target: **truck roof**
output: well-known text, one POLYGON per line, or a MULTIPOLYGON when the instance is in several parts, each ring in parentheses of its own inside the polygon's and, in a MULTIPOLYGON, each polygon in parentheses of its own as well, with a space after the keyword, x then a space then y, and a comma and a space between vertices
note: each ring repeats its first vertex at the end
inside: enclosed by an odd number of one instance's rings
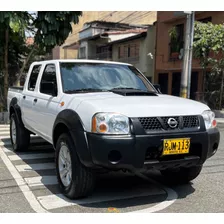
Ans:
POLYGON ((57 59, 55 60, 48 60, 33 62, 36 63, 42 63, 40 62, 48 63, 57 62, 55 63, 62 62, 67 62, 82 63, 100 63, 115 64, 129 65, 130 66, 131 64, 119 62, 113 61, 97 60, 81 59, 57 59))

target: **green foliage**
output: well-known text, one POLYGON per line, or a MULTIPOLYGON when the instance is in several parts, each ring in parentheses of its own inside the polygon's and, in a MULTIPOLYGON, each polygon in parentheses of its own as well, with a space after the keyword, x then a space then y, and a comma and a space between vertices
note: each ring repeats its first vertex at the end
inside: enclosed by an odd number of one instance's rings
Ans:
POLYGON ((72 23, 79 23, 79 18, 83 13, 79 11, 71 11, 59 12, 55 11, 49 12, 44 11, 38 12, 36 16, 32 16, 26 11, 11 11, 9 12, 5 11, 0 13, 0 105, 2 101, 3 91, 4 82, 4 78, 3 74, 8 76, 9 84, 10 86, 16 79, 20 79, 24 72, 28 70, 30 63, 41 58, 38 56, 43 56, 57 45, 59 46, 62 45, 72 31, 72 23), (25 32, 32 33, 34 40, 34 44, 30 46, 26 46, 26 39, 25 32), (9 33, 8 41, 6 43, 5 35, 7 29, 9 33), (8 57, 7 61, 5 61, 5 48, 8 52, 8 57), (9 64, 9 68, 6 71, 5 64, 9 64))
POLYGON ((177 30, 175 26, 173 26, 168 32, 171 39, 171 40, 176 41, 177 41, 177 30))
POLYGON ((35 43, 39 46, 43 48, 43 47, 52 48, 58 45, 58 46, 62 45, 68 36, 72 31, 72 23, 76 23, 75 24, 79 22, 79 18, 82 14, 82 12, 70 12, 72 11, 66 12, 57 12, 54 11, 50 12, 38 12, 37 16, 33 23, 34 26, 37 30, 35 37, 35 43))
POLYGON ((201 63, 203 67, 210 65, 208 64, 216 63, 216 61, 213 61, 214 57, 218 54, 223 53, 224 49, 224 25, 222 24, 203 23, 199 22, 195 22, 194 35, 194 41, 193 45, 194 49, 194 57, 199 58, 201 63), (210 55, 213 53, 213 56, 210 55))
POLYGON ((201 65, 205 72, 208 67, 211 67, 211 72, 205 75, 205 92, 207 102, 211 108, 216 109, 220 109, 224 103, 223 96, 223 87, 224 65, 224 24, 219 24, 205 23, 195 22, 194 35, 194 41, 193 46, 194 52, 194 56, 199 59, 201 65))
POLYGON ((180 48, 180 43, 178 41, 178 36, 176 27, 175 26, 171 28, 168 33, 169 33, 170 38, 170 42, 171 52, 179 52, 180 48))

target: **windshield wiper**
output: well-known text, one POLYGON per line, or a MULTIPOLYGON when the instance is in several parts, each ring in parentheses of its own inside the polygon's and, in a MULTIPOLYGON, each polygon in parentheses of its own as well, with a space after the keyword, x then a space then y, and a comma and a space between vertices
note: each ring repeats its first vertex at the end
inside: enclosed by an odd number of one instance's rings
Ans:
POLYGON ((87 88, 81 88, 83 89, 70 90, 64 91, 64 92, 69 94, 81 92, 108 92, 108 90, 102 89, 87 88))

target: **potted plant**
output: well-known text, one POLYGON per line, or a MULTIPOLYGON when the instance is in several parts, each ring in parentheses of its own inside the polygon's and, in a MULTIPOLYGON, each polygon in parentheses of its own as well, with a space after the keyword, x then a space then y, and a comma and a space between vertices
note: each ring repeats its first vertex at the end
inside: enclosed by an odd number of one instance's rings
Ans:
POLYGON ((170 44, 171 58, 178 58, 179 54, 180 46, 180 44, 178 40, 177 30, 175 26, 173 27, 169 30, 169 35, 171 39, 170 44))

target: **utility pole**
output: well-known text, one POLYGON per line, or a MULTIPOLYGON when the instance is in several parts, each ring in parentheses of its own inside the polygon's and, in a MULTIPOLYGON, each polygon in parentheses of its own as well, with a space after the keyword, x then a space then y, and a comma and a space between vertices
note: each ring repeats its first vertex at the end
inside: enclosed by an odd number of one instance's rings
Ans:
POLYGON ((183 65, 182 70, 181 79, 180 96, 184 98, 189 98, 190 96, 191 77, 192 59, 192 50, 193 42, 194 22, 194 12, 183 12, 188 15, 187 16, 185 37, 184 46, 184 54, 183 65))
POLYGON ((191 17, 190 26, 191 30, 190 31, 190 37, 189 52, 189 62, 188 77, 188 98, 190 98, 191 86, 191 77, 192 65, 192 61, 193 45, 194 29, 194 28, 195 12, 192 12, 191 17))

